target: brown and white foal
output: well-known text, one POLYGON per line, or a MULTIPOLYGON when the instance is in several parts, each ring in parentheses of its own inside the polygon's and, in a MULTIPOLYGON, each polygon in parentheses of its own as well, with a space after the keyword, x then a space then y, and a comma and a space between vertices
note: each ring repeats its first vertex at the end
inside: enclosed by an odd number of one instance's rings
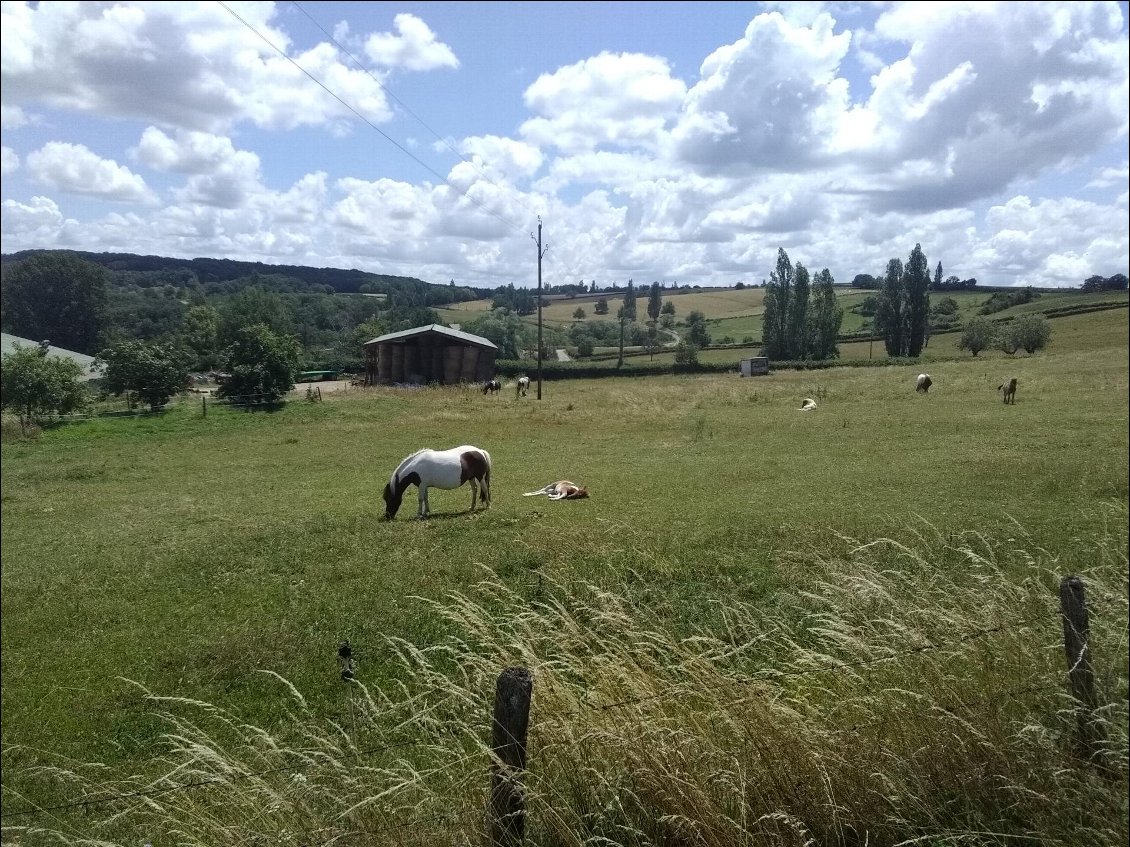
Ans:
POLYGON ((589 496, 587 488, 578 486, 574 483, 566 480, 561 480, 547 485, 541 489, 524 493, 524 496, 533 496, 546 495, 550 500, 571 499, 583 499, 589 496))

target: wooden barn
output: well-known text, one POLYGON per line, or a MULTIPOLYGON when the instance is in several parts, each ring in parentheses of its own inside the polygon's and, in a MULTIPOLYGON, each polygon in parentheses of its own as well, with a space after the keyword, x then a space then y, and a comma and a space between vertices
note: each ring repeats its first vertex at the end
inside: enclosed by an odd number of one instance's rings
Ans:
POLYGON ((488 339, 457 330, 433 324, 380 336, 364 344, 366 374, 365 381, 367 385, 406 383, 412 384, 476 382, 486 382, 494 376, 497 346, 488 339))

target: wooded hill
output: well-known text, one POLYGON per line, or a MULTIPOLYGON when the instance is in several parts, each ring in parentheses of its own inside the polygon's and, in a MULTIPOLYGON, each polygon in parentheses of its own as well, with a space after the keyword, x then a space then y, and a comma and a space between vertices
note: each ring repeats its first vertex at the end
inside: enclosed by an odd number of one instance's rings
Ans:
POLYGON ((206 294, 230 294, 264 279, 276 281, 290 280, 290 293, 372 293, 388 295, 411 292, 421 295, 429 306, 477 299, 489 295, 492 290, 455 285, 453 280, 445 285, 429 283, 417 278, 372 273, 353 269, 322 268, 207 258, 183 259, 122 253, 95 253, 80 251, 29 250, 0 256, 0 269, 46 252, 65 253, 111 270, 110 283, 145 287, 169 285, 192 288, 200 285, 206 294))

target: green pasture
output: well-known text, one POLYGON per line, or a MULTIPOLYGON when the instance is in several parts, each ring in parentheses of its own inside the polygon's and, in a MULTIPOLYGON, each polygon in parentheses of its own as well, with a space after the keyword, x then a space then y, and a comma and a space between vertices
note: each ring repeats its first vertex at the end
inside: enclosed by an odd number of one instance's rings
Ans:
MULTIPOLYGON (((1056 319, 1050 349, 1034 356, 991 354, 951 361, 956 335, 932 338, 927 357, 935 386, 928 396, 914 394, 915 367, 843 368, 742 379, 735 374, 546 382, 543 399, 483 395, 476 387, 351 389, 314 404, 297 400, 275 413, 244 413, 189 402, 158 418, 98 420, 46 429, 37 440, 6 440, 2 446, 2 711, 6 808, 22 805, 39 785, 21 782, 20 768, 58 756, 123 766, 148 754, 160 725, 131 679, 160 694, 217 704, 265 727, 283 725, 291 705, 264 669, 291 681, 318 719, 349 720, 334 651, 346 637, 356 650, 358 679, 375 686, 404 673, 389 638, 422 650, 464 632, 422 600, 441 602, 491 574, 518 597, 535 597, 544 584, 578 581, 623 592, 672 633, 725 630, 722 601, 769 608, 798 601, 807 577, 792 564, 795 551, 840 549, 843 537, 914 540, 923 530, 942 538, 972 532, 1039 552, 1062 571, 1085 570, 1108 554, 1112 532, 1125 558, 1128 442, 1128 313, 1118 310, 1056 319), (411 493, 395 522, 381 522, 380 490, 399 461, 415 449, 468 443, 488 449, 494 461, 492 509, 468 515, 469 490, 432 492, 433 519, 417 522, 411 493), (589 487, 592 499, 565 503, 521 495, 563 477, 589 487), (1004 374, 1020 379, 1016 406, 1002 406, 996 388, 1004 374), (796 411, 801 397, 818 398, 815 414, 796 411)), ((860 354, 859 344, 840 347, 846 359, 860 354)))

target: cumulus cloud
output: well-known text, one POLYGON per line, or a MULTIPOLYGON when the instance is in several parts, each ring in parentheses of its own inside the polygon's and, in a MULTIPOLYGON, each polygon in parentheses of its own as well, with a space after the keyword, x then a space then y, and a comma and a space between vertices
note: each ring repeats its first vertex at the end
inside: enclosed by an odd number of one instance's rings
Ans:
POLYGON ((395 33, 373 33, 365 42, 365 52, 368 58, 377 65, 386 68, 402 68, 415 71, 424 71, 439 68, 458 68, 460 64, 452 49, 447 45, 437 40, 435 35, 425 22, 412 14, 402 13, 394 18, 395 33))
POLYGON ((237 18, 218 3, 48 4, 4 3, 0 20, 0 74, 4 103, 13 108, 36 103, 77 112, 143 119, 163 126, 208 131, 223 130, 243 120, 275 130, 322 124, 348 117, 350 110, 311 79, 311 75, 372 121, 385 121, 392 115, 379 82, 369 73, 343 65, 335 48, 323 43, 294 54, 287 34, 272 24, 275 3, 240 3, 237 18))
POLYGON ((147 186, 142 178, 116 162, 100 157, 84 146, 61 142, 50 142, 27 156, 27 167, 36 180, 45 185, 70 193, 84 195, 119 202, 151 204, 156 202, 156 196, 147 186))
POLYGON ((0 105, 0 128, 7 130, 12 130, 21 128, 29 124, 30 120, 23 110, 17 106, 6 104, 0 105))
POLYGON ((638 54, 613 54, 605 53, 541 76, 524 92, 525 105, 539 116, 525 122, 519 130, 525 139, 536 146, 552 146, 568 153, 584 152, 603 145, 657 147, 667 119, 674 115, 686 91, 685 83, 671 75, 669 63, 663 58, 638 54))
POLYGON ((838 149, 853 154, 864 170, 851 184, 871 196, 877 208, 910 211, 959 205, 996 194, 1021 179, 1033 178, 1047 169, 1073 164, 1127 133, 1128 64, 1124 23, 1116 4, 899 4, 884 10, 875 24, 875 39, 910 46, 905 58, 885 66, 872 80, 872 92, 844 126, 855 133, 838 138, 838 149))
POLYGON ((503 126, 482 121, 466 136, 445 125, 446 141, 429 146, 404 140, 437 179, 424 181, 384 168, 402 155, 378 138, 366 145, 354 113, 295 66, 300 65, 373 124, 393 118, 381 86, 391 72, 449 69, 472 74, 420 16, 398 15, 390 33, 338 23, 332 40, 295 26, 299 18, 282 4, 248 2, 233 6, 242 22, 216 3, 16 4, 1 7, 5 251, 50 246, 348 267, 484 286, 536 283, 528 234, 538 215, 546 222, 547 282, 654 280, 715 284, 761 281, 773 269, 779 247, 814 271, 827 266, 841 283, 862 272, 876 274, 920 241, 933 267, 987 284, 1077 285, 1090 274, 1126 272, 1128 195, 1126 23, 1118 3, 964 4, 866 4, 774 3, 695 62, 644 52, 601 52, 544 72, 520 90, 524 112, 503 126), (343 60, 346 41, 377 70, 352 70, 343 60), (136 204, 125 211, 98 205, 102 199, 136 204), (699 73, 678 77, 672 69, 697 66, 699 73))
POLYGON ((819 14, 810 26, 793 25, 777 12, 757 16, 749 25, 742 40, 718 49, 703 62, 700 81, 689 92, 672 136, 678 157, 706 171, 746 172, 765 168, 801 170, 827 159, 838 121, 848 106, 848 82, 837 76, 837 68, 849 48, 851 35, 833 32, 834 20, 826 14, 819 14))
POLYGON ((32 234, 47 235, 49 230, 55 230, 63 223, 63 217, 56 203, 48 197, 36 196, 29 203, 24 204, 11 200, 4 200, 2 204, 2 216, 0 216, 0 228, 5 235, 24 234, 32 234))
POLYGON ((20 166, 20 160, 18 154, 11 148, 6 145, 2 147, 2 165, 0 165, 0 172, 5 176, 16 171, 20 166))

